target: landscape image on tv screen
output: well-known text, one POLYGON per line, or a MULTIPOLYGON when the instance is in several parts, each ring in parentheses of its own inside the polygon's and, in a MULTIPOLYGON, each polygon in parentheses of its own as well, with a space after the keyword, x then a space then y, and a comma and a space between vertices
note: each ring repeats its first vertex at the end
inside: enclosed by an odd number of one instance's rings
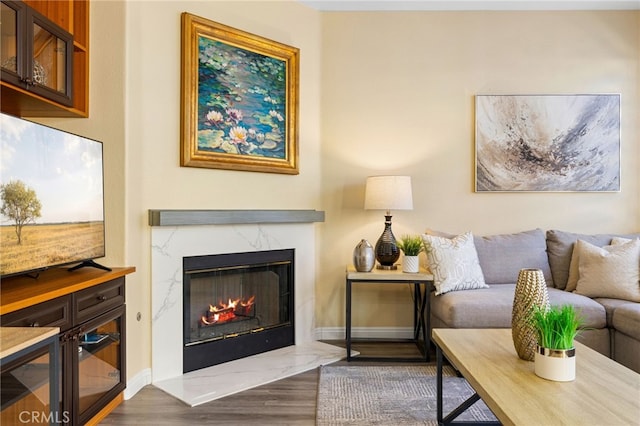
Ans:
POLYGON ((49 267, 76 263, 105 256, 103 186, 103 166, 102 143, 86 138, 4 114, 0 114, 0 275, 5 276, 41 270, 49 267))

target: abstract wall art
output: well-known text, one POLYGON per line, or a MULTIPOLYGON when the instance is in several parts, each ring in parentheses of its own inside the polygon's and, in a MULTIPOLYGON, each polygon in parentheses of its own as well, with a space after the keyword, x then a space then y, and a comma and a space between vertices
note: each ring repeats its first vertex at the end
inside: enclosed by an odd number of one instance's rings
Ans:
POLYGON ((621 103, 619 94, 586 94, 582 95, 476 95, 476 119, 475 138, 476 142, 475 187, 476 192, 546 191, 605 192, 620 192, 620 107, 621 103))

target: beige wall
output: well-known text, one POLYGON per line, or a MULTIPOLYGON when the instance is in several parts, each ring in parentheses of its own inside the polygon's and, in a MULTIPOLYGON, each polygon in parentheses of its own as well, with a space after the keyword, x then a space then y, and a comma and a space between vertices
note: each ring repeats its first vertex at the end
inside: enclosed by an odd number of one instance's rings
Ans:
MULTIPOLYGON (((323 15, 322 100, 322 198, 328 221, 322 226, 317 301, 319 327, 340 327, 344 322, 344 267, 359 239, 366 238, 374 244, 383 230, 383 212, 362 210, 365 176, 380 174, 401 174, 413 177, 414 210, 394 212, 394 234, 420 233, 429 227, 450 232, 500 233, 526 230, 537 227, 580 232, 632 231, 640 229, 640 133, 638 122, 640 111, 640 73, 639 14, 635 12, 464 12, 328 13, 323 15), (576 93, 622 93, 622 189, 620 193, 474 193, 474 94, 571 94, 576 93)), ((354 326, 410 325, 410 294, 407 287, 399 290, 361 287, 355 295, 354 326)))
MULTIPOLYGON (((419 232, 428 227, 455 232, 470 230, 480 233, 509 232, 538 227, 584 232, 639 230, 640 226, 640 132, 637 125, 640 112, 640 12, 563 13, 320 13, 295 2, 181 1, 104 0, 91 2, 91 118, 41 120, 105 142, 108 265, 135 265, 138 271, 127 278, 128 379, 150 367, 150 248, 147 209, 160 208, 244 209, 325 209, 327 222, 318 226, 317 326, 342 328, 344 321, 344 267, 360 237, 374 242, 382 231, 383 213, 362 211, 364 179, 371 174, 400 173, 413 176, 415 210, 394 213, 394 233, 419 232), (301 48, 300 133, 300 176, 179 168, 180 13, 185 11, 301 48), (602 93, 623 93, 623 163, 622 192, 613 194, 473 194, 473 96, 478 93, 602 93)), ((392 326, 408 324, 407 291, 382 288, 356 293, 359 305, 374 307, 365 314, 354 308, 359 325, 392 326)))
POLYGON ((139 268, 127 289, 129 321, 128 360, 129 377, 150 366, 150 230, 147 219, 148 209, 320 209, 320 102, 320 14, 295 2, 145 1, 128 1, 126 11, 127 27, 126 90, 126 165, 127 175, 126 214, 127 262, 139 268), (184 11, 299 48, 301 52, 300 81, 300 175, 258 173, 179 167, 180 133, 180 16, 184 11), (140 323, 133 320, 137 310, 143 314, 140 323))
POLYGON ((105 169, 104 174, 106 241, 106 249, 107 257, 97 262, 108 265, 123 265, 125 261, 125 200, 126 184, 124 163, 126 158, 125 145, 125 114, 124 109, 125 89, 124 85, 125 71, 125 58, 124 51, 125 37, 124 2, 109 0, 90 3, 90 15, 90 99, 89 118, 72 119, 60 118, 37 119, 37 121, 68 131, 101 141, 103 145, 103 152, 105 169))

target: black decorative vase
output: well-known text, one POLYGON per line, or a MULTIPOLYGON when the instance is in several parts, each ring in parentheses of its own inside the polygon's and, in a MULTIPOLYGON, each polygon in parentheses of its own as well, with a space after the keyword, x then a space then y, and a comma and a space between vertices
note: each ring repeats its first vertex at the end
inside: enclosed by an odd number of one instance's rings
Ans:
POLYGON ((385 229, 375 245, 375 250, 376 260, 379 262, 378 269, 397 269, 395 262, 400 258, 400 251, 396 244, 396 240, 393 234, 391 226, 391 215, 385 215, 385 229))

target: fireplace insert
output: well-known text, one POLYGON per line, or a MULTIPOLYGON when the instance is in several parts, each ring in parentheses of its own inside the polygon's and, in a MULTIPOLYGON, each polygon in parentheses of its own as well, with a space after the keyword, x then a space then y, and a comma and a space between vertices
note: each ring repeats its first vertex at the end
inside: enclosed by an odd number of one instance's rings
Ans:
POLYGON ((295 344, 294 317, 294 249, 273 250, 187 257, 183 258, 184 283, 183 312, 184 336, 183 359, 183 373, 295 344))

